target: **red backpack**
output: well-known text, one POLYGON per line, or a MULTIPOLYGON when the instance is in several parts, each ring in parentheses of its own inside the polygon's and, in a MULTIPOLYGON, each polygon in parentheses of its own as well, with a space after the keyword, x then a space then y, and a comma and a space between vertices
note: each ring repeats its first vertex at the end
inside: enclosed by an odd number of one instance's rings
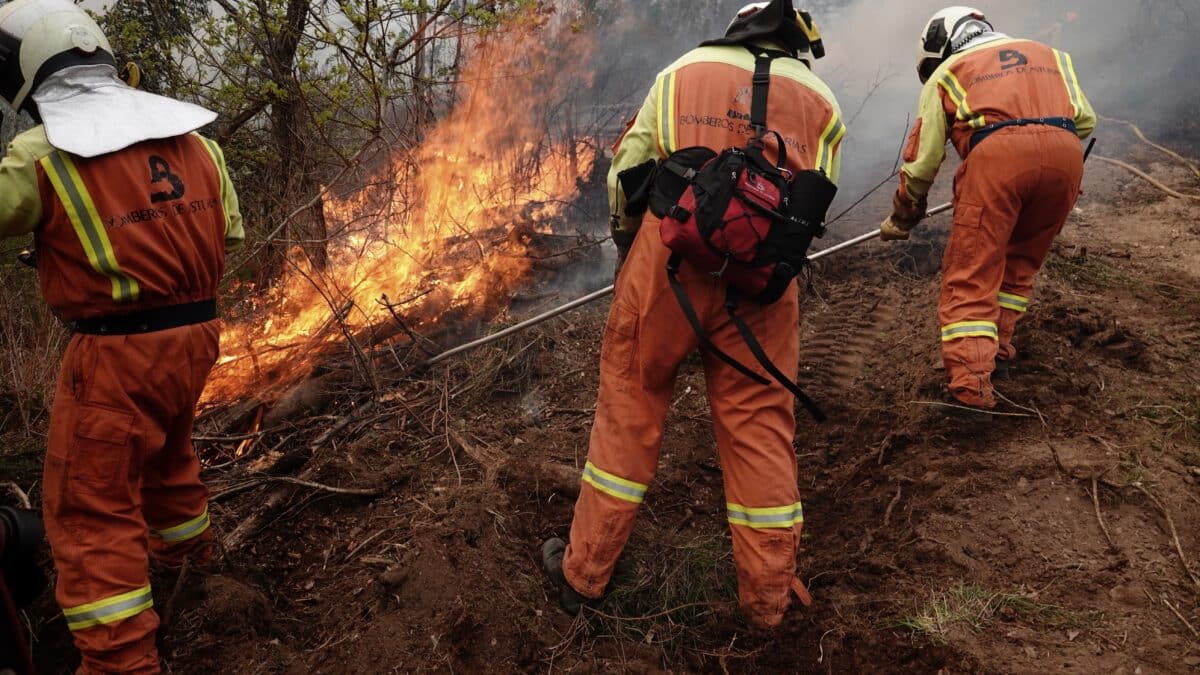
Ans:
POLYGON ((736 309, 742 298, 763 306, 777 301, 807 264, 807 251, 813 239, 825 235, 824 219, 838 188, 822 172, 810 170, 795 174, 787 169, 787 149, 780 134, 768 129, 766 121, 771 62, 790 55, 780 52, 752 49, 756 57, 750 122, 755 134, 746 147, 726 149, 719 154, 706 147, 692 147, 677 151, 655 166, 650 176, 646 165, 632 169, 621 181, 642 185, 629 200, 631 208, 647 208, 661 219, 661 240, 672 251, 667 270, 671 287, 702 346, 751 379, 767 386, 770 382, 715 346, 706 334, 684 289, 676 277, 682 261, 727 283, 727 311, 755 357, 774 378, 791 391, 817 421, 824 421, 823 412, 769 359, 748 326, 737 316, 736 309), (768 135, 775 137, 779 160, 773 165, 764 154, 768 135))

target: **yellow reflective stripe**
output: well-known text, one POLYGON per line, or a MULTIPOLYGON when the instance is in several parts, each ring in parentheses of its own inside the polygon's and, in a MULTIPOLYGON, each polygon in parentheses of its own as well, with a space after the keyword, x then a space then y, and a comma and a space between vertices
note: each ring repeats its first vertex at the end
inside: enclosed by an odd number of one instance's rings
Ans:
POLYGON ((189 540, 199 536, 209 529, 211 523, 207 507, 200 516, 173 527, 162 530, 153 530, 150 534, 166 543, 177 543, 189 540))
POLYGON ((846 133, 846 128, 835 111, 830 121, 820 136, 816 161, 816 167, 828 176, 831 174, 834 156, 838 145, 846 133))
POLYGON ((134 616, 152 607, 153 601, 150 585, 147 585, 136 590, 76 607, 62 608, 69 630, 76 631, 98 625, 109 624, 134 616))
POLYGON ((753 508, 733 503, 727 503, 727 512, 729 522, 734 525, 739 525, 759 529, 769 529, 788 528, 804 523, 803 508, 800 502, 785 506, 760 508, 753 508))
POLYGON ((1031 302, 1029 298, 1009 293, 1001 292, 999 295, 999 303, 1000 307, 1011 310, 1023 313, 1027 312, 1031 302))
POLYGON ((110 278, 112 285, 112 298, 119 303, 128 303, 138 300, 140 290, 136 281, 122 272, 94 203, 74 163, 66 153, 55 152, 40 160, 45 171, 66 211, 78 238, 93 269, 110 278))
POLYGON ((582 480, 601 492, 618 499, 637 504, 641 504, 649 486, 622 478, 602 470, 591 463, 587 462, 583 473, 582 480))
POLYGON ((1069 94, 1073 110, 1073 117, 1077 117, 1082 109, 1081 103, 1083 96, 1073 65, 1073 60, 1069 54, 1055 49, 1054 52, 1065 85, 1069 94))
POLYGON ((225 232, 228 233, 231 225, 231 216, 228 205, 228 193, 227 186, 230 182, 227 169, 222 150, 216 142, 194 133, 204 146, 215 166, 218 176, 220 197, 225 220, 225 232))
POLYGON ((939 83, 950 95, 957 107, 957 119, 966 122, 973 128, 981 129, 987 125, 984 117, 973 112, 968 103, 966 91, 952 72, 947 72, 939 83))
POLYGON ((989 337, 998 340, 998 327, 994 322, 982 321, 969 321, 947 325, 942 328, 942 341, 947 342, 970 337, 989 337))
POLYGON ((675 121, 675 94, 676 74, 673 72, 664 74, 658 81, 657 109, 659 120, 659 148, 663 156, 669 156, 677 149, 677 125, 675 121))

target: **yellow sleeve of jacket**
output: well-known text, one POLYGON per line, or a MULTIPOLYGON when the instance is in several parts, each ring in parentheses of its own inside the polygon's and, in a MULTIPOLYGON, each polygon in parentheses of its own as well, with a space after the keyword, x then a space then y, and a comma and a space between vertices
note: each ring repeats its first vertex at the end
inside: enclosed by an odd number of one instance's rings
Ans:
POLYGON ((50 152, 51 148, 45 140, 44 129, 39 126, 16 137, 10 144, 6 155, 0 162, 0 236, 9 237, 32 233, 40 224, 43 212, 39 187, 37 169, 39 160, 50 152))
POLYGON ((217 142, 200 135, 195 134, 203 143, 218 171, 220 182, 220 193, 225 219, 225 249, 229 251, 239 247, 244 240, 245 236, 243 218, 240 212, 239 199, 229 174, 223 151, 217 142))
POLYGON ((649 93, 633 124, 626 132, 617 145, 608 177, 609 201, 614 229, 631 233, 636 232, 641 223, 641 216, 626 216, 625 211, 626 196, 619 184, 618 177, 622 171, 641 165, 652 159, 660 159, 657 124, 657 99, 658 81, 649 93))
POLYGON ((1079 138, 1086 139, 1093 133, 1097 124, 1097 115, 1081 87, 1074 67, 1073 60, 1069 53, 1058 50, 1054 50, 1063 72, 1064 83, 1069 93, 1075 114, 1074 120, 1079 138))
POLYGON ((894 201, 896 214, 906 220, 915 220, 923 206, 934 181, 945 158, 945 149, 949 131, 947 117, 944 109, 936 73, 925 85, 921 93, 918 108, 918 117, 905 148, 904 163, 901 169, 901 185, 894 201))

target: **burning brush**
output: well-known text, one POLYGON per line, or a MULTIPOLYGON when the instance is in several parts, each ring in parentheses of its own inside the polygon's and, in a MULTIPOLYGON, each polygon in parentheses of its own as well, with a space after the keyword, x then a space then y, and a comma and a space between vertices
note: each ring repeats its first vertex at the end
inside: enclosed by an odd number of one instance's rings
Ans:
POLYGON ((272 289, 240 309, 245 319, 228 324, 222 338, 223 356, 211 375, 204 403, 256 397, 266 401, 310 374, 325 354, 346 341, 402 317, 408 331, 437 324, 446 316, 477 317, 503 310, 531 270, 530 233, 547 230, 578 195, 578 187, 591 172, 596 153, 590 144, 571 138, 558 138, 551 132, 552 104, 568 95, 561 88, 588 76, 579 70, 591 47, 586 36, 549 11, 523 15, 475 44, 460 79, 464 84, 457 104, 413 152, 393 158, 371 185, 325 204, 326 218, 344 234, 330 245, 327 265, 319 270, 302 260, 292 261, 283 279, 272 289), (399 300, 379 303, 384 296, 399 300))

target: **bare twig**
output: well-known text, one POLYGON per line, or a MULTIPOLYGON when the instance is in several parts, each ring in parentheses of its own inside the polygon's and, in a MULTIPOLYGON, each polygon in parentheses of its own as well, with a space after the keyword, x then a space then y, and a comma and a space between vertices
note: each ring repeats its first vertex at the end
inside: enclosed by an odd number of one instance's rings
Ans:
POLYGON ((174 617, 174 612, 175 606, 185 584, 190 569, 191 561, 191 555, 184 558, 171 594, 162 611, 161 630, 164 633, 168 631, 174 617))
POLYGON ((695 602, 686 604, 667 610, 653 614, 637 617, 621 617, 608 614, 594 608, 585 606, 585 610, 603 618, 615 621, 632 622, 649 621, 673 614, 688 609, 699 607, 713 608, 732 604, 727 602, 695 602))
POLYGON ((1161 598, 1162 603, 1176 615, 1180 620, 1196 638, 1200 638, 1200 634, 1183 615, 1176 606, 1169 601, 1164 594, 1161 598))
POLYGON ((1103 120, 1128 126, 1138 138, 1151 147, 1177 160, 1187 166, 1196 177, 1200 178, 1200 170, 1195 163, 1178 153, 1157 143, 1150 141, 1136 124, 1125 120, 1101 116, 1103 120))
POLYGON ((1035 415, 1015 413, 1003 413, 974 408, 935 401, 910 401, 908 405, 922 405, 934 407, 942 407, 962 410, 985 415, 1001 417, 1012 417, 1031 418, 1035 415))
POLYGON ((390 531, 390 528, 385 528, 368 537, 343 557, 343 560, 347 561, 351 560, 368 545, 373 542, 386 533, 390 531))
POLYGON ((264 482, 270 482, 285 483, 309 488, 314 490, 326 492, 333 494, 357 496, 379 496, 383 491, 379 489, 355 488, 344 488, 336 487, 292 477, 280 476, 261 477, 264 482))
MULTIPOLYGON (((287 488, 280 488, 267 497, 261 509, 241 522, 222 542, 225 549, 235 552, 253 534, 261 527, 274 512, 280 508, 291 493, 287 488)), ((314 452, 356 420, 373 410, 376 405, 375 400, 370 400, 357 407, 354 411, 340 419, 309 446, 314 452)), ((306 481, 315 475, 316 467, 310 465, 297 476, 296 480, 306 481)))
POLYGON ((1102 514, 1098 494, 1098 490, 1099 486, 1097 477, 1092 477, 1092 487, 1091 494, 1096 516, 1100 527, 1107 541, 1111 551, 1118 553, 1122 551, 1115 543, 1107 527, 1102 514))
POLYGON ((997 390, 998 391, 994 391, 995 395, 1005 402, 1021 410, 1032 413, 1036 416, 1044 427, 1048 427, 1049 426, 1045 417, 1037 408, 1024 406, 1016 403, 997 390))
POLYGON ((274 428, 245 434, 228 436, 193 436, 191 441, 198 442, 225 443, 240 442, 248 440, 256 439, 260 437, 281 430, 278 428, 274 428))
POLYGON ((902 487, 898 487, 897 492, 893 499, 890 502, 885 512, 882 526, 886 528, 889 524, 892 514, 902 495, 902 487))
POLYGON ((9 481, 9 482, 0 483, 2 485, 17 499, 20 506, 24 509, 31 509, 32 507, 30 499, 23 489, 14 482, 9 481))
POLYGON ((1184 569, 1196 587, 1196 591, 1200 594, 1200 580, 1192 570, 1188 562, 1180 541, 1174 520, 1169 511, 1162 502, 1139 483, 1136 483, 1132 486, 1152 501, 1166 518, 1172 537, 1175 548, 1184 569))
POLYGON ((1181 193, 1169 187, 1133 166, 1119 160, 1097 155, 1095 158, 1099 161, 1113 165, 1123 169, 1148 182, 1156 188, 1168 195, 1175 198, 1193 201, 1200 201, 1200 196, 1181 193))

